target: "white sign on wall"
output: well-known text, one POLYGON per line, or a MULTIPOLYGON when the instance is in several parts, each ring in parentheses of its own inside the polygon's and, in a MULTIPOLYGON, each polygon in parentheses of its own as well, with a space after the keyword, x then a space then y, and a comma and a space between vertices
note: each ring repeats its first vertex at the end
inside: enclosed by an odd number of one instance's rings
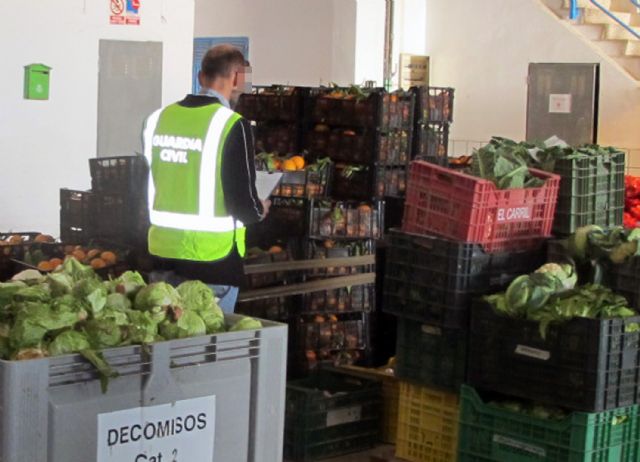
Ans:
POLYGON ((559 113, 570 114, 572 111, 572 94, 550 94, 549 99, 549 113, 559 113))
POLYGON ((215 423, 215 396, 207 396, 164 405, 136 408, 98 415, 98 429, 97 462, 212 462, 214 451, 215 423))

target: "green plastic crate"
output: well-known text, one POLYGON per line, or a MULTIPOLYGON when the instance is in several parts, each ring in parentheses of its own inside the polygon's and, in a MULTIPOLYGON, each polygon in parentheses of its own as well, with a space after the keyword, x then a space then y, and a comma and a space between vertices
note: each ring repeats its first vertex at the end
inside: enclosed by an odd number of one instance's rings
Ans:
POLYGON ((624 181, 625 171, 625 154, 621 152, 616 152, 578 159, 563 159, 556 162, 555 173, 562 176, 553 230, 556 235, 567 235, 573 233, 578 227, 594 224, 605 227, 610 226, 622 225, 623 218, 625 185, 624 181))
POLYGON ((514 412, 485 403, 473 388, 463 384, 461 391, 460 429, 458 462, 484 461, 504 462, 637 462, 640 458, 640 414, 638 405, 597 413, 574 412, 564 420, 545 420, 514 412))

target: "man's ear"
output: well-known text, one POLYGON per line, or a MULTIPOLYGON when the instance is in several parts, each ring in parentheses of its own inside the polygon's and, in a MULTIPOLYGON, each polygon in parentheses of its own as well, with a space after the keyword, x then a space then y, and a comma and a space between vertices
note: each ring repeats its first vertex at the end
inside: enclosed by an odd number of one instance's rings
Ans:
POLYGON ((199 71, 198 74, 198 80, 200 87, 204 87, 205 85, 204 77, 202 71, 199 71))
POLYGON ((233 84, 233 88, 237 88, 238 86, 238 77, 239 73, 237 72, 238 71, 234 72, 233 84))

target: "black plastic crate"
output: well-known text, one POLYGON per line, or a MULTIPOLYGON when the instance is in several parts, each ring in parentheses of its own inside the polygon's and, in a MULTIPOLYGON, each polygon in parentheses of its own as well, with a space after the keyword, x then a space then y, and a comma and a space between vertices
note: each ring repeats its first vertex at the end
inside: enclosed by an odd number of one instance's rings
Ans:
POLYGON ((21 259, 14 259, 17 271, 28 269, 35 269, 45 273, 52 272, 55 268, 48 269, 39 267, 38 263, 55 259, 62 263, 68 257, 74 257, 83 264, 91 266, 91 261, 95 258, 101 258, 102 252, 109 252, 114 254, 116 259, 113 263, 104 260, 107 266, 94 267, 95 273, 104 279, 115 278, 131 268, 131 248, 118 242, 96 239, 80 242, 73 241, 58 243, 35 243, 26 251, 21 259), (84 258, 73 253, 79 250, 84 258))
MULTIPOLYGON (((351 241, 334 241, 329 238, 323 241, 309 240, 306 246, 306 259, 322 259, 345 258, 375 254, 376 248, 375 241, 370 239, 351 241)), ((306 271, 306 275, 308 279, 322 278, 338 276, 343 276, 375 271, 375 265, 363 265, 361 266, 341 266, 311 269, 306 271)))
MULTIPOLYGON (((289 272, 279 271, 274 272, 253 274, 247 274, 245 278, 247 289, 256 289, 279 285, 287 281, 290 277, 289 272)), ((292 256, 287 250, 277 246, 273 246, 268 252, 257 255, 247 255, 244 261, 244 265, 268 265, 274 263, 280 263, 292 260, 292 256)))
POLYGON ((147 221, 148 213, 146 201, 134 194, 123 193, 125 194, 96 192, 93 196, 94 213, 93 222, 95 227, 91 238, 107 239, 128 244, 132 244, 146 241, 149 225, 147 221))
POLYGON ((288 322, 295 306, 294 297, 275 297, 273 298, 265 299, 248 302, 239 302, 236 306, 235 312, 241 314, 261 319, 265 319, 278 322, 288 322))
POLYGON ((518 275, 531 273, 545 262, 544 243, 541 239, 539 248, 529 251, 489 254, 478 244, 461 243, 434 236, 414 235, 394 229, 389 232, 390 244, 387 251, 383 311, 405 318, 444 327, 467 328, 469 311, 473 298, 479 295, 495 292, 505 288, 518 275))
POLYGON ((419 383, 423 385, 449 390, 457 393, 461 384, 466 381, 468 334, 466 329, 447 329, 410 320, 398 318, 397 327, 396 374, 398 378, 419 383))
POLYGON ((284 455, 286 459, 297 461, 306 461, 326 458, 364 450, 372 447, 379 442, 382 394, 381 382, 353 376, 336 371, 321 370, 307 378, 290 382, 287 386, 286 399, 285 434, 284 455))
POLYGON ((362 203, 350 201, 335 202, 325 201, 311 201, 309 213, 309 237, 323 239, 380 239, 384 224, 384 202, 380 201, 369 203, 362 203))
POLYGON ((449 126, 445 124, 430 123, 428 124, 422 124, 417 126, 414 134, 413 151, 413 158, 415 158, 446 167, 448 167, 448 154, 449 132, 449 126))
POLYGON ((392 167, 337 164, 335 174, 333 178, 332 195, 337 200, 362 200, 381 199, 385 197, 404 197, 406 190, 408 169, 404 167, 392 167))
POLYGON ((632 257, 622 264, 609 264, 607 271, 610 280, 609 284, 613 291, 624 296, 630 304, 631 307, 640 313, 640 257, 632 257))
POLYGON ((614 152, 577 159, 561 159, 556 162, 554 172, 561 176, 560 188, 553 229, 554 235, 567 235, 571 234, 580 227, 593 224, 604 227, 622 225, 625 202, 625 154, 621 152, 614 152))
POLYGON ((305 105, 305 99, 309 93, 309 89, 302 87, 295 87, 274 85, 269 87, 254 87, 252 94, 243 94, 240 98, 237 106, 235 110, 249 120, 258 121, 270 121, 297 122, 302 119, 305 105))
POLYGON ((309 202, 307 199, 293 198, 279 198, 277 197, 272 199, 272 203, 269 213, 265 219, 257 223, 247 226, 247 243, 248 247, 255 247, 268 248, 275 242, 285 240, 292 238, 301 238, 305 236, 307 232, 309 202))
POLYGON ((258 122, 256 126, 254 127, 255 145, 256 152, 274 152, 283 155, 301 152, 301 125, 297 123, 258 122))
POLYGON ((138 155, 132 155, 130 156, 124 156, 101 158, 95 158, 89 159, 89 163, 92 182, 92 191, 99 192, 126 194, 141 196, 146 199, 147 189, 147 184, 149 171, 146 158, 138 155))
MULTIPOLYGON (((307 293, 302 296, 302 302, 301 313, 335 313, 358 312, 371 312, 375 310, 375 285, 359 285, 347 288, 333 289, 326 290, 307 293)), ((348 348, 357 348, 356 346, 348 345, 348 348)))
POLYGON ((85 242, 95 237, 95 194, 90 191, 81 191, 65 189, 60 189, 60 239, 64 242, 85 242))
POLYGON ((9 232, 5 233, 0 233, 0 282, 11 278, 16 272, 15 262, 11 259, 19 259, 23 258, 25 253, 34 243, 36 237, 41 233, 33 232, 9 232))
POLYGON ((637 404, 640 393, 640 333, 637 328, 640 321, 640 317, 604 319, 575 318, 566 322, 549 324, 545 339, 541 338, 539 322, 502 316, 494 312, 493 308, 481 299, 472 308, 469 341, 468 382, 472 385, 483 390, 493 391, 543 404, 590 412, 597 412, 637 404))
POLYGON ((375 163, 388 166, 407 166, 411 158, 411 130, 395 130, 388 132, 381 132, 372 128, 358 129, 333 128, 323 125, 318 125, 307 134, 307 144, 309 152, 316 158, 329 157, 333 160, 359 164, 371 165, 375 163))
POLYGON ((455 90, 453 88, 437 87, 413 87, 412 90, 416 95, 416 100, 415 104, 416 108, 415 115, 416 122, 428 122, 453 123, 454 94, 455 90))
POLYGON ((413 123, 414 95, 410 92, 398 91, 390 94, 382 89, 364 90, 357 95, 349 89, 335 89, 319 89, 312 93, 310 105, 311 109, 311 118, 313 122, 335 126, 376 128, 381 130, 398 129, 411 129, 413 123))
POLYGON ((328 197, 331 195, 332 180, 334 168, 333 163, 327 163, 321 166, 308 167, 304 170, 283 172, 282 180, 273 192, 272 197, 316 198, 317 199, 328 197))
POLYGON ((330 357, 329 353, 334 352, 353 350, 367 350, 370 346, 369 338, 370 324, 369 315, 364 313, 354 313, 350 316, 341 315, 336 313, 323 315, 319 314, 310 317, 304 316, 298 318, 296 324, 296 338, 297 350, 306 352, 315 351, 319 361, 330 357))

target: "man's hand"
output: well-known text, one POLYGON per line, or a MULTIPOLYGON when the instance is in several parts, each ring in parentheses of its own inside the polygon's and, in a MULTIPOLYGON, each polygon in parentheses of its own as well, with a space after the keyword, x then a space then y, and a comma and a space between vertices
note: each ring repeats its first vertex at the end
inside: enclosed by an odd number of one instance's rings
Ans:
POLYGON ((268 200, 263 200, 261 201, 263 209, 262 218, 263 221, 267 216, 269 212, 271 204, 271 201, 267 199, 268 200))

